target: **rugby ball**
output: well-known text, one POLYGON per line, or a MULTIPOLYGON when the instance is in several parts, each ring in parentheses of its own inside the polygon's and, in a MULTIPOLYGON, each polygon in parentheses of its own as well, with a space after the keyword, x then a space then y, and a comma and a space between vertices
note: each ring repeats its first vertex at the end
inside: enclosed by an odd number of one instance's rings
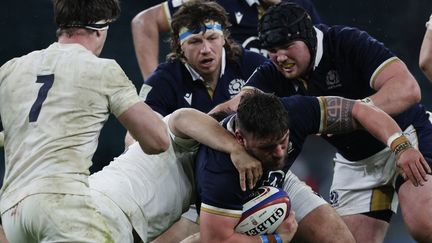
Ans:
POLYGON ((253 198, 244 204, 242 215, 238 224, 235 229, 236 232, 246 234, 251 236, 265 234, 272 234, 288 216, 291 208, 291 203, 287 193, 283 190, 275 187, 267 186, 263 186, 258 189, 253 198))

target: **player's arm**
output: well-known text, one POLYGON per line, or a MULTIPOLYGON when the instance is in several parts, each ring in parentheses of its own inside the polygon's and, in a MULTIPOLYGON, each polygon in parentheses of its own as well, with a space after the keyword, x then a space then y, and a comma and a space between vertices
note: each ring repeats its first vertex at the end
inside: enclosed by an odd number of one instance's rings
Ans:
POLYGON ((426 76, 431 82, 432 80, 432 14, 429 20, 426 24, 426 30, 421 47, 419 58, 419 65, 421 69, 426 76))
MULTIPOLYGON (((226 243, 231 242, 235 243, 248 242, 254 242, 259 243, 263 242, 263 240, 267 240, 268 243, 275 238, 271 235, 264 235, 264 239, 261 238, 261 236, 250 236, 243 234, 238 233, 234 230, 236 226, 239 222, 239 218, 224 216, 210 213, 205 211, 200 211, 200 232, 201 242, 213 242, 217 243, 222 242, 226 243)), ((278 227, 277 233, 284 243, 286 242, 290 242, 297 229, 297 223, 295 219, 294 213, 291 213, 287 219, 278 227)))
POLYGON ((421 154, 417 149, 413 148, 408 139, 403 135, 401 130, 397 123, 386 113, 380 109, 374 106, 366 104, 362 102, 338 97, 320 97, 321 101, 325 103, 321 106, 326 108, 323 124, 327 126, 320 132, 325 133, 340 133, 349 132, 359 127, 362 127, 379 140, 390 147, 396 155, 397 161, 397 165, 403 172, 404 177, 410 179, 415 186, 422 185, 426 180, 426 173, 431 173, 431 169, 421 154))
POLYGON ((378 91, 370 97, 374 105, 375 105, 390 115, 395 115, 401 113, 409 107, 419 102, 421 98, 420 88, 416 80, 410 72, 404 62, 398 59, 385 65, 379 72, 373 81, 373 88, 378 91))
POLYGON ((210 114, 211 114, 223 111, 230 113, 231 112, 236 112, 239 104, 240 102, 241 96, 255 89, 251 87, 245 87, 236 95, 229 100, 218 105, 213 108, 209 113, 210 114))
POLYGON ((155 154, 160 153, 168 149, 169 145, 169 139, 167 129, 165 124, 157 113, 153 111, 150 107, 143 102, 138 102, 132 106, 117 117, 124 127, 130 132, 134 139, 138 141, 143 151, 148 154, 155 154))
POLYGON ((231 154, 230 155, 232 160, 240 175, 240 185, 242 190, 246 190, 246 177, 250 188, 253 188, 256 183, 262 175, 262 170, 261 163, 245 151, 243 146, 239 144, 235 138, 214 119, 206 114, 191 108, 182 108, 172 113, 168 123, 170 129, 174 135, 184 138, 191 138, 216 150, 231 154))
POLYGON ((159 33, 164 32, 168 32, 170 28, 168 21, 164 13, 163 7, 163 3, 144 10, 136 15, 133 19, 131 24, 134 47, 137 59, 143 78, 146 80, 155 69, 159 62, 159 33))

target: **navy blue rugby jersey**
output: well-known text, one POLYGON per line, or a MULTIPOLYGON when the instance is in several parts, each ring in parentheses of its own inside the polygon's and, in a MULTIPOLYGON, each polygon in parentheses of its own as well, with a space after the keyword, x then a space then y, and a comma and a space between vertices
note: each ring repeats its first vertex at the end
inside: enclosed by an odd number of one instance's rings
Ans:
MULTIPOLYGON (((352 99, 361 99, 371 95, 376 92, 372 87, 371 81, 379 71, 381 66, 397 59, 394 54, 381 43, 365 32, 352 27, 318 25, 316 30, 323 35, 322 40, 318 39, 318 54, 321 50, 323 55, 317 55, 315 69, 306 81, 307 87, 305 88, 302 82, 287 79, 279 72, 274 64, 269 61, 260 66, 257 70, 250 78, 245 86, 251 86, 256 87, 266 92, 271 92, 281 97, 296 94, 319 96, 339 96, 352 99)), ((331 136, 322 136, 338 149, 339 153, 349 160, 360 160, 368 157, 383 149, 386 145, 377 140, 367 132, 363 131, 356 131, 347 134, 331 136)))
MULTIPOLYGON (((254 0, 252 0, 250 5, 247 0, 217 0, 216 2, 225 8, 229 16, 229 20, 232 25, 229 30, 233 39, 235 40, 245 48, 249 50, 267 55, 267 51, 259 49, 258 33, 257 32, 258 21, 264 11, 259 8, 257 4, 253 4, 254 0)), ((303 7, 311 16, 313 23, 317 24, 321 22, 319 15, 313 4, 310 0, 290 0, 286 2, 293 2, 303 7)), ((184 1, 185 0, 168 0, 163 4, 168 21, 171 22, 171 17, 184 1)))
POLYGON ((245 50, 243 50, 242 54, 235 63, 227 61, 225 63, 225 68, 223 73, 219 79, 212 98, 209 94, 206 87, 201 80, 194 80, 191 74, 184 64, 179 60, 160 64, 150 77, 146 80, 141 89, 140 95, 151 108, 162 115, 165 116, 180 108, 187 107, 194 108, 206 113, 217 105, 226 101, 238 94, 248 78, 258 66, 268 59, 256 53, 245 50))
MULTIPOLYGON (((226 212, 226 210, 238 210, 241 216, 242 205, 250 198, 251 191, 249 189, 244 193, 239 186, 239 179, 238 172, 235 168, 228 154, 214 150, 202 144, 196 159, 195 173, 197 188, 198 200, 197 204, 198 208, 203 202, 206 208, 209 204, 211 209, 221 213, 226 212)), ((283 169, 274 171, 264 170, 263 176, 257 184, 255 189, 260 186, 267 185, 275 186, 281 188, 283 184, 285 175, 301 151, 305 140, 308 135, 318 133, 321 121, 325 115, 321 116, 321 108, 319 98, 303 96, 292 96, 281 99, 290 117, 290 128, 288 155, 283 169)), ((234 121, 235 115, 231 115, 222 121, 222 125, 230 131, 234 131, 234 121)))

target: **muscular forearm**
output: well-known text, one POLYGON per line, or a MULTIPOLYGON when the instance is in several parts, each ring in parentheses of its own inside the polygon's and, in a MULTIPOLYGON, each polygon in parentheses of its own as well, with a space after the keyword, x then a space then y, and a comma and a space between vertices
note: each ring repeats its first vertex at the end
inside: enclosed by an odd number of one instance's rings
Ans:
POLYGON ((352 115, 356 121, 372 135, 379 140, 385 144, 387 144, 387 141, 390 136, 396 133, 401 132, 401 130, 397 123, 387 114, 385 112, 374 106, 364 104, 358 101, 354 106, 352 111, 352 115))
POLYGON ((118 119, 122 124, 131 134, 139 143, 143 151, 148 154, 155 154, 160 153, 168 149, 169 145, 169 139, 166 125, 165 124, 159 115, 155 112, 147 105, 143 102, 138 102, 120 115, 118 119))
POLYGON ((258 89, 250 88, 244 88, 239 93, 229 100, 214 107, 209 113, 210 114, 223 111, 230 113, 231 112, 236 112, 239 104, 240 102, 241 96, 247 93, 258 89))
POLYGON ((231 154, 236 147, 240 146, 229 132, 221 126, 219 125, 217 121, 204 113, 194 109, 188 108, 183 108, 175 111, 170 117, 169 124, 171 131, 177 136, 185 138, 191 138, 216 150, 231 154))
MULTIPOLYGON (((419 65, 421 69, 426 76, 431 82, 432 80, 432 20, 429 20, 423 40, 421 47, 419 59, 419 65)), ((431 17, 432 19, 432 14, 431 17)))

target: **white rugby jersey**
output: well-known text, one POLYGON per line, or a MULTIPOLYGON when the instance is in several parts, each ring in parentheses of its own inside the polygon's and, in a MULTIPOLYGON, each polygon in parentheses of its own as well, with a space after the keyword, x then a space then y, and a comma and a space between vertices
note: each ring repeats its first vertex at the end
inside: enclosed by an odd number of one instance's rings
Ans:
MULTIPOLYGON (((167 229, 180 218, 181 214, 188 209, 193 195, 194 182, 193 173, 193 167, 194 157, 200 145, 195 140, 176 137, 170 130, 170 146, 165 152, 154 155, 149 155, 144 153, 137 142, 131 145, 128 150, 98 172, 89 177, 90 187, 104 194, 110 198, 119 206, 129 219, 133 227, 144 242, 149 242, 167 229)), ((169 115, 163 119, 168 124, 169 115)))
POLYGON ((5 174, 3 186, 0 192, 2 213, 13 206, 28 195, 39 193, 57 193, 88 194, 88 178, 91 159, 97 147, 100 131, 110 112, 118 116, 140 100, 132 83, 114 60, 98 58, 91 52, 81 45, 54 43, 46 49, 33 52, 19 58, 12 59, 0 68, 0 114, 4 131, 5 165, 5 174))

